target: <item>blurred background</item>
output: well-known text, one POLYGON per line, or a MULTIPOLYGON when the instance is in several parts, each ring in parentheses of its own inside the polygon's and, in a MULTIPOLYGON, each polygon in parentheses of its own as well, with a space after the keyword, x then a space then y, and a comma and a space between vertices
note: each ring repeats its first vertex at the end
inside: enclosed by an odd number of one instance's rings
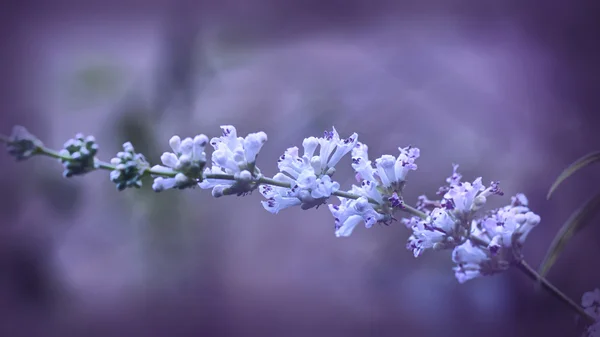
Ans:
MULTIPOLYGON (((501 180, 505 196, 491 201, 492 206, 507 204, 515 193, 524 192, 543 221, 527 239, 526 260, 536 268, 557 231, 573 210, 597 191, 600 179, 597 167, 585 169, 561 187, 550 201, 544 200, 549 185, 567 164, 600 146, 597 134, 600 84, 597 5, 583 2, 501 1, 312 1, 235 0, 225 1, 65 1, 10 1, 0 4, 0 132, 7 134, 13 124, 22 124, 55 150, 78 132, 97 136, 100 157, 108 161, 127 140, 156 164, 173 134, 219 136, 221 124, 235 124, 240 135, 263 130, 269 135, 258 164, 268 176, 277 172, 276 159, 287 147, 300 146, 303 139, 335 126, 343 137, 357 131, 373 157, 397 153, 397 146, 413 145, 422 148, 418 171, 410 173, 405 198, 412 203, 423 193, 432 197, 457 162, 465 179, 501 180)), ((428 252, 416 260, 404 245, 410 233, 402 226, 357 228, 351 238, 335 239, 329 210, 288 209, 275 216, 263 210, 260 195, 214 199, 207 190, 152 192, 149 180, 143 189, 117 193, 105 170, 68 180, 61 178, 61 165, 45 157, 19 163, 0 153, 0 336, 551 336, 577 336, 582 330, 571 311, 546 293, 535 292, 531 281, 515 270, 459 285, 453 276, 450 252, 428 252)), ((582 293, 600 286, 600 226, 591 226, 570 243, 548 277, 579 303, 582 293)), ((337 177, 345 189, 352 184, 348 158, 343 159, 337 177)))

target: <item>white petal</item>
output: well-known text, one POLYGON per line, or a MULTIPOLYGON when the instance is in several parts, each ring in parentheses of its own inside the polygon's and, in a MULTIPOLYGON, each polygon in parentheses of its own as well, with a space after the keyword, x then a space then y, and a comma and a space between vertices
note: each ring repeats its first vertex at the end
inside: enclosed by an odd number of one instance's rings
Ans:
POLYGON ((266 141, 267 141, 267 135, 263 131, 256 133, 252 133, 246 136, 243 147, 244 147, 245 157, 246 161, 249 163, 255 162, 257 155, 266 141))
POLYGON ((178 166, 179 162, 178 158, 174 153, 166 152, 161 155, 161 162, 166 166, 171 168, 175 168, 178 166))
POLYGON ((359 215, 351 215, 344 221, 340 228, 338 228, 335 232, 336 237, 346 237, 350 236, 356 226, 362 221, 362 217, 359 215))
POLYGON ((194 143, 192 139, 193 138, 187 137, 181 143, 180 149, 180 153, 183 155, 188 155, 186 156, 191 157, 193 154, 193 149, 194 143))
POLYGON ((316 148, 319 144, 319 140, 315 137, 309 137, 304 139, 302 144, 304 149, 304 155, 310 158, 312 158, 316 149, 316 148))
POLYGON ((181 140, 179 136, 175 135, 169 140, 169 144, 173 151, 173 152, 177 154, 181 152, 180 151, 181 140))

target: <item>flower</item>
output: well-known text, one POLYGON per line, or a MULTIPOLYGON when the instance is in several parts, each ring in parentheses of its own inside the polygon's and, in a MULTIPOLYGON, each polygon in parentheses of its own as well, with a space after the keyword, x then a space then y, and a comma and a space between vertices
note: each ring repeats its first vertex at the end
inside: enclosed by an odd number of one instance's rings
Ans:
POLYGON ((145 158, 142 154, 135 153, 133 145, 129 142, 125 142, 123 146, 124 151, 118 153, 116 157, 111 160, 111 164, 115 166, 115 170, 110 172, 110 180, 116 184, 117 190, 121 191, 127 188, 133 187, 138 188, 142 186, 142 182, 141 179, 145 172, 149 169, 149 165, 145 158))
POLYGON ((64 143, 63 148, 59 153, 62 158, 58 159, 63 165, 64 168, 63 177, 71 177, 75 175, 83 175, 97 168, 95 157, 98 150, 98 147, 93 136, 89 136, 85 137, 82 133, 78 133, 71 139, 64 143))
POLYGON ((481 218, 471 220, 471 228, 465 242, 454 249, 453 260, 458 266, 454 268, 456 277, 460 283, 482 275, 489 275, 503 271, 521 259, 521 249, 528 234, 541 220, 538 215, 530 211, 527 205, 527 197, 523 194, 518 194, 511 198, 511 204, 493 211, 481 218))
POLYGON ((594 317, 598 320, 600 320, 600 289, 597 288, 591 291, 584 293, 581 300, 581 304, 585 311, 590 315, 594 317))
POLYGON ((400 154, 397 158, 390 155, 384 155, 375 160, 376 164, 377 176, 384 187, 388 188, 392 187, 395 190, 401 190, 401 183, 405 181, 407 173, 411 170, 416 170, 417 168, 415 161, 420 155, 420 149, 409 146, 405 148, 399 148, 400 154))
POLYGON ((206 178, 198 184, 202 189, 213 189, 212 194, 216 197, 233 194, 244 195, 253 191, 256 187, 254 180, 260 175, 260 171, 256 168, 255 164, 257 156, 262 147, 267 140, 267 136, 265 132, 260 132, 248 134, 245 138, 237 137, 237 131, 235 127, 230 125, 221 126, 222 132, 222 136, 211 139, 210 143, 215 150, 212 155, 212 167, 204 169, 204 175, 233 175, 235 179, 206 178))
POLYGON ((334 126, 331 131, 325 131, 323 137, 321 138, 310 137, 304 140, 303 144, 305 151, 305 155, 310 158, 313 163, 313 168, 318 175, 327 174, 330 168, 334 168, 336 164, 340 161, 343 156, 350 152, 357 143, 358 136, 355 132, 349 137, 345 139, 340 139, 339 135, 334 126), (314 151, 316 148, 316 141, 320 147, 320 151, 318 156, 313 157, 314 151))
POLYGON ((331 195, 339 190, 340 186, 338 182, 333 181, 331 177, 335 171, 335 166, 343 156, 350 152, 357 142, 357 133, 352 134, 349 138, 341 140, 335 128, 331 131, 325 131, 323 138, 310 137, 303 140, 303 155, 300 157, 298 147, 288 148, 278 160, 278 167, 280 172, 275 175, 273 179, 284 183, 290 187, 274 187, 260 186, 259 191, 268 200, 262 202, 263 208, 272 213, 277 213, 281 210, 293 206, 300 205, 302 209, 309 209, 324 204, 331 195), (319 146, 319 155, 314 154, 319 146))
POLYGON ((358 142, 352 150, 352 166, 356 173, 357 181, 365 180, 373 183, 376 185, 388 190, 390 195, 394 192, 400 193, 406 178, 407 173, 411 170, 416 170, 417 168, 415 161, 420 155, 420 151, 418 148, 409 146, 404 148, 399 147, 400 154, 397 158, 391 155, 384 155, 375 160, 375 168, 372 163, 368 158, 368 146, 362 143, 358 142))
POLYGON ((420 256, 425 249, 433 248, 438 249, 451 248, 461 241, 461 234, 455 232, 457 231, 455 219, 442 208, 436 208, 431 213, 428 219, 424 220, 414 217, 409 220, 413 234, 408 238, 407 249, 412 250, 415 257, 420 256))
MULTIPOLYGON (((458 165, 453 165, 453 174, 445 181, 450 185, 446 188, 441 188, 440 191, 445 191, 443 199, 439 201, 430 200, 425 196, 421 196, 417 207, 425 211, 429 216, 426 221, 416 217, 402 220, 404 224, 412 229, 413 233, 407 242, 407 249, 412 250, 415 257, 420 256, 425 249, 433 248, 438 249, 450 249, 465 242, 470 235, 480 234, 481 229, 473 226, 478 224, 476 217, 477 211, 481 209, 490 195, 502 193, 498 187, 498 183, 493 181, 488 189, 483 186, 481 177, 476 179, 472 183, 460 181, 462 177, 457 171, 458 165), (432 206, 437 206, 430 211, 429 210, 432 206)), ((489 237, 486 242, 492 239, 489 237)))
POLYGON ((493 212, 478 223, 478 227, 482 230, 480 236, 485 240, 490 242, 489 247, 492 254, 501 248, 510 248, 514 246, 518 248, 522 247, 528 235, 533 228, 538 225, 541 219, 538 215, 530 211, 527 206, 527 200, 524 194, 518 194, 512 198, 513 202, 509 205, 499 209, 493 212))
POLYGON ((600 289, 597 288, 591 291, 584 293, 581 300, 581 304, 584 309, 586 313, 595 318, 597 322, 588 327, 582 336, 589 337, 600 337, 600 289))
POLYGON ((489 251, 485 250, 478 246, 473 244, 471 240, 467 240, 462 244, 454 248, 452 255, 452 260, 458 265, 453 268, 456 277, 459 283, 465 283, 465 282, 480 276, 485 276, 495 274, 507 270, 509 266, 508 262, 502 259, 497 258, 490 255, 489 251))
POLYGON ((336 237, 346 237, 350 236, 356 226, 362 221, 364 221, 366 228, 370 228, 376 223, 385 219, 385 215, 377 213, 366 197, 360 197, 357 199, 339 198, 341 202, 340 205, 329 205, 330 210, 335 219, 335 233, 336 237))
MULTIPOLYGON (((266 210, 274 214, 278 213, 282 210, 294 206, 302 205, 302 202, 298 196, 298 191, 296 187, 292 188, 289 188, 271 185, 259 185, 259 192, 268 200, 260 202, 266 210)), ((277 173, 273 178, 273 180, 293 184, 294 180, 281 173, 277 173)))
POLYGON ((161 161, 164 166, 159 165, 155 165, 151 170, 155 178, 152 188, 157 192, 175 188, 182 189, 196 186, 197 182, 202 179, 202 170, 206 162, 206 155, 204 151, 208 139, 205 135, 201 134, 193 138, 188 137, 183 140, 177 135, 173 136, 169 141, 170 146, 174 152, 165 152, 161 157, 161 161))
POLYGON ((18 161, 22 161, 34 155, 44 146, 42 142, 36 137, 32 134, 28 132, 26 128, 22 126, 14 126, 11 134, 6 145, 8 153, 12 156, 18 161))

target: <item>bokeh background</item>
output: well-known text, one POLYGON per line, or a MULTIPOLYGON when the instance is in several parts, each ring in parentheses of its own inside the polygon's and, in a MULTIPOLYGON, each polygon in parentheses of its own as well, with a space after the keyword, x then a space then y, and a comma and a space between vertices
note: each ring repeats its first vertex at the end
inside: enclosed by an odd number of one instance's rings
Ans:
MULTIPOLYGON (((507 195, 492 202, 492 207, 508 203, 512 194, 524 192, 543 221, 530 237, 525 251, 528 262, 537 267, 558 228, 578 206, 599 189, 599 168, 588 168, 562 186, 554 198, 546 202, 545 193, 556 175, 575 158, 600 147, 597 112, 600 106, 598 5, 581 1, 312 1, 235 0, 225 1, 12 1, 0 4, 0 88, 1 132, 9 134, 12 124, 23 124, 51 147, 58 148, 77 132, 95 135, 101 147, 99 155, 108 161, 128 139, 155 164, 172 136, 219 135, 219 124, 234 124, 241 135, 262 130, 270 136, 259 158, 263 173, 276 173, 275 159, 289 146, 299 146, 304 138, 335 126, 344 137, 355 131, 375 156, 397 153, 397 146, 420 146, 419 170, 411 173, 405 195, 409 201, 426 192, 431 197, 457 162, 466 179, 500 180, 507 195)), ((213 199, 206 190, 151 192, 149 180, 143 190, 118 193, 104 171, 68 180, 61 178, 61 165, 46 157, 15 164, 5 153, 0 154, 0 336, 494 336, 577 336, 582 330, 571 311, 546 293, 535 291, 531 281, 516 270, 459 285, 453 277, 450 252, 428 252, 417 260, 404 248, 409 232, 401 226, 358 228, 350 238, 335 239, 331 214, 325 209, 305 211, 291 208, 274 217, 260 206, 261 195, 213 199)), ((550 280, 578 302, 584 292, 600 286, 600 227, 595 224, 573 239, 549 275, 550 280)), ((338 178, 345 188, 352 183, 348 157, 340 165, 338 178)))

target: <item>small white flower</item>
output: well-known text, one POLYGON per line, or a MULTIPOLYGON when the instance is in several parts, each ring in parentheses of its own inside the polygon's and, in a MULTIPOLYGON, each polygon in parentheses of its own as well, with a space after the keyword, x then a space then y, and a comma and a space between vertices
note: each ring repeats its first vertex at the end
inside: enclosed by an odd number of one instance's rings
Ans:
POLYGON ((526 204, 526 198, 524 194, 519 194, 512 198, 511 205, 506 206, 495 211, 483 219, 481 221, 480 227, 482 231, 479 235, 484 241, 490 241, 489 247, 491 252, 495 253, 502 248, 510 248, 514 246, 521 247, 524 243, 528 235, 534 227, 538 225, 541 219, 538 215, 530 211, 526 204))
POLYGON ((213 188, 213 196, 221 196, 225 193, 243 195, 250 192, 256 188, 251 179, 257 175, 254 165, 259 152, 267 140, 267 133, 261 132, 248 134, 245 138, 238 137, 236 127, 229 125, 221 126, 222 132, 222 136, 211 139, 210 143, 215 150, 212 155, 212 167, 206 167, 204 170, 204 175, 215 174, 231 175, 242 178, 233 180, 225 179, 206 178, 198 184, 200 188, 204 189, 213 188), (247 176, 245 172, 250 173, 250 179, 240 179, 247 176))
POLYGON ((467 214, 471 213, 474 209, 475 198, 477 194, 485 189, 482 183, 481 177, 474 180, 472 184, 468 182, 464 182, 457 185, 452 185, 449 190, 444 196, 444 199, 451 202, 449 209, 453 209, 455 213, 467 214))
POLYGON ((420 155, 420 149, 410 146, 405 148, 397 148, 400 150, 400 154, 397 158, 390 155, 384 155, 375 160, 377 176, 380 180, 382 185, 386 188, 392 187, 397 188, 398 184, 406 180, 406 176, 410 170, 416 170, 417 168, 415 161, 420 155))
POLYGON ((263 132, 256 133, 252 133, 246 136, 244 140, 244 144, 245 158, 248 163, 254 163, 259 152, 267 140, 267 135, 263 132))
POLYGON ((371 162, 368 158, 368 145, 358 142, 357 143, 351 152, 352 160, 352 166, 354 170, 357 174, 357 181, 365 180, 367 181, 374 182, 376 181, 374 175, 376 171, 371 162))
POLYGON ((362 221, 364 222, 366 227, 369 228, 374 224, 385 219, 385 215, 377 213, 366 197, 361 197, 357 199, 338 198, 341 200, 340 205, 329 205, 330 210, 335 219, 335 233, 336 237, 345 237, 350 236, 356 226, 362 221))
POLYGON ((438 249, 451 248, 459 243, 460 237, 456 238, 457 234, 455 232, 457 227, 455 223, 455 219, 450 216, 444 209, 436 208, 431 213, 428 220, 421 220, 414 218, 409 221, 413 233, 408 241, 407 248, 413 251, 414 256, 417 257, 421 255, 425 249, 429 249, 433 248, 438 249))
MULTIPOLYGON (((298 198, 296 189, 269 185, 259 185, 259 191, 267 200, 261 202, 264 208, 271 213, 276 214, 280 211, 286 208, 299 205, 303 202, 298 198)), ((295 184, 295 181, 282 173, 278 173, 273 178, 274 180, 290 184, 295 184)))
MULTIPOLYGON (((356 144, 358 139, 358 134, 354 133, 349 137, 345 139, 340 139, 339 135, 334 126, 331 131, 324 131, 324 137, 318 139, 320 147, 319 160, 319 168, 315 167, 316 174, 325 174, 330 168, 334 168, 343 156, 350 152, 356 144)), ((312 149, 312 145, 308 149, 312 149)))
POLYGON ((173 152, 166 152, 161 155, 161 161, 163 165, 155 165, 151 170, 156 173, 171 174, 175 174, 173 178, 167 177, 156 176, 152 187, 156 192, 176 188, 181 189, 194 187, 202 176, 202 170, 206 163, 206 155, 204 150, 209 140, 205 135, 201 134, 194 137, 193 139, 189 137, 182 140, 179 136, 175 135, 169 140, 169 144, 173 152))
POLYGON ((461 245, 455 248, 452 255, 452 260, 458 265, 452 269, 455 271, 455 276, 460 284, 464 283, 474 278, 488 274, 489 272, 486 267, 490 260, 486 252, 480 248, 472 244, 470 239, 461 245))

